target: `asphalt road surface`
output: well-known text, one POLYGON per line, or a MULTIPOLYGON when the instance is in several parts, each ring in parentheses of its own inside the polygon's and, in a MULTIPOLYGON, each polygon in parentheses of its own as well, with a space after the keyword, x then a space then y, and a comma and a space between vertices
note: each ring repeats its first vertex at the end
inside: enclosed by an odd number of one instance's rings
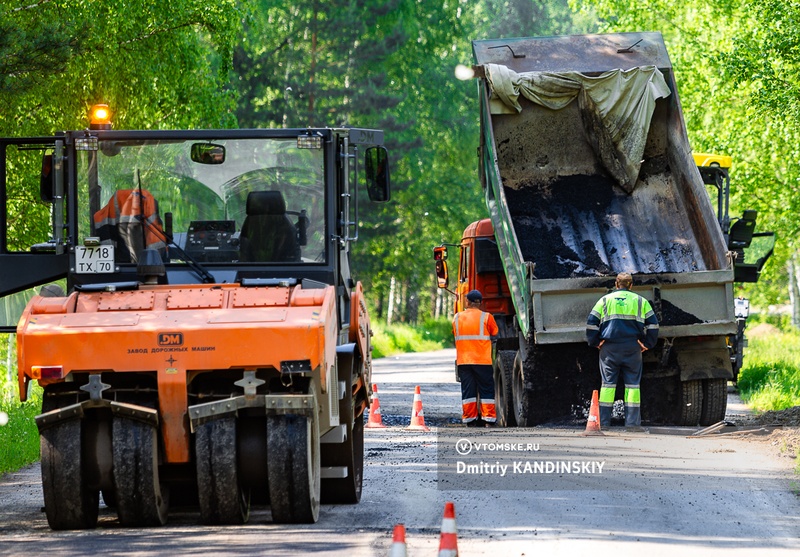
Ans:
POLYGON ((272 525, 269 509, 255 509, 248 524, 238 527, 201 527, 194 512, 172 512, 165 528, 120 529, 113 512, 101 507, 99 527, 91 531, 50 532, 44 516, 38 465, 0 479, 0 555, 172 555, 387 556, 395 523, 406 525, 409 556, 437 555, 444 502, 455 501, 459 554, 463 557, 541 555, 639 556, 798 555, 800 548, 800 500, 795 493, 800 477, 792 475, 794 460, 779 456, 779 448, 764 437, 709 436, 697 438, 659 433, 628 433, 613 427, 601 437, 584 437, 581 425, 481 431, 462 427, 459 423, 460 390, 453 373, 454 350, 406 355, 375 361, 374 373, 386 428, 366 430, 366 461, 362 502, 352 506, 323 506, 318 524, 296 526, 272 525), (421 386, 424 415, 430 432, 408 431, 414 387, 421 386))

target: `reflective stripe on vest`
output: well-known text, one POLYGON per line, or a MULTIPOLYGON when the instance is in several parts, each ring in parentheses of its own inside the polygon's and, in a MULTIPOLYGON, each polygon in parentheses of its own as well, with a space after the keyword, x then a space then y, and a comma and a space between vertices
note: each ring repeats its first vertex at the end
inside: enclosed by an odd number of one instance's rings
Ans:
POLYGON ((481 316, 479 334, 477 335, 459 335, 459 317, 457 314, 454 322, 455 328, 455 341, 474 340, 491 340, 491 336, 486 334, 485 333, 485 325, 488 314, 485 312, 481 312, 481 316))

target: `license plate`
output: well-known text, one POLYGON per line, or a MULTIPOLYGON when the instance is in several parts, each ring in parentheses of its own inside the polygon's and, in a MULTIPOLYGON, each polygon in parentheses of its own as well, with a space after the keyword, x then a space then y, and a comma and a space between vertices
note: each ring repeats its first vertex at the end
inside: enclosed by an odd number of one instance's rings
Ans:
POLYGON ((76 246, 76 273, 84 274, 113 273, 115 269, 114 258, 114 246, 108 245, 103 245, 99 246, 76 246))

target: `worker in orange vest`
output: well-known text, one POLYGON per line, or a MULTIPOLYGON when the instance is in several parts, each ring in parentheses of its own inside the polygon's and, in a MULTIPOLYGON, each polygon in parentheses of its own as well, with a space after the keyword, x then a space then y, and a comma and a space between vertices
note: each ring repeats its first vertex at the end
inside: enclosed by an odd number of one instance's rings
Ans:
POLYGON ((482 294, 477 290, 472 290, 466 294, 467 308, 454 316, 453 329, 457 354, 457 368, 461 382, 462 400, 462 421, 469 427, 477 427, 483 424, 487 427, 496 426, 495 389, 494 385, 492 359, 492 338, 498 334, 498 327, 493 316, 481 310, 482 294), (480 416, 478 410, 478 395, 480 399, 480 416))
POLYGON ((124 189, 116 191, 105 206, 94 214, 95 231, 102 244, 114 245, 116 249, 115 258, 116 262, 137 262, 141 252, 145 248, 157 249, 163 257, 166 253, 166 239, 156 199, 147 189, 124 189))

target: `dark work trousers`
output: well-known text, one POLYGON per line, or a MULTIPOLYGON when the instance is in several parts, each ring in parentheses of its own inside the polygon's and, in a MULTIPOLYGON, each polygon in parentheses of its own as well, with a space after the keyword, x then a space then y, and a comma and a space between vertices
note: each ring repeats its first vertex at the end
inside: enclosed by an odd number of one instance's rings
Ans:
POLYGON ((492 365, 464 364, 458 366, 459 375, 461 380, 462 404, 462 423, 470 423, 479 418, 477 396, 480 396, 481 417, 486 422, 492 423, 496 422, 495 391, 492 365))
POLYGON ((600 349, 599 362, 602 381, 599 400, 600 420, 601 427, 609 427, 611 419, 616 388, 620 373, 625 385, 624 403, 625 407, 625 426, 641 426, 640 399, 640 385, 642 374, 642 354, 640 344, 634 340, 630 342, 616 343, 606 341, 600 349))

